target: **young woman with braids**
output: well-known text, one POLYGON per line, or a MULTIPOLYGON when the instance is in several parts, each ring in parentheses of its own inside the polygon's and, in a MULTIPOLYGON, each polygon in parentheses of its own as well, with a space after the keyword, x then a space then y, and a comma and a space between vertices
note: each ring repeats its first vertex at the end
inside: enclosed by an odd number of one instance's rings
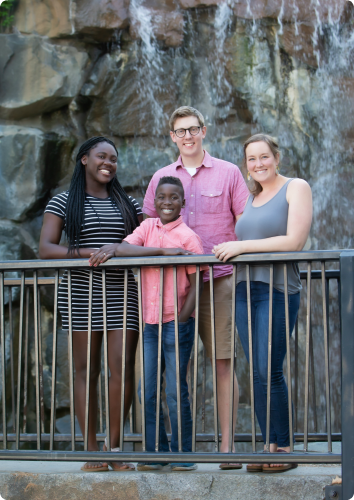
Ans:
MULTIPOLYGON (((41 259, 88 258, 100 256, 102 261, 114 256, 115 247, 142 222, 142 212, 136 201, 125 193, 116 176, 118 152, 114 144, 104 137, 93 137, 84 143, 79 150, 74 171, 69 190, 54 197, 48 204, 45 211, 40 241, 39 254, 41 259), (59 244, 64 229, 68 242, 68 247, 59 244)), ((106 280, 108 345, 108 363, 111 374, 109 382, 111 441, 112 450, 119 445, 121 387, 122 359, 122 344, 124 281, 124 271, 106 269, 106 280)), ((88 325, 89 271, 82 269, 71 271, 73 354, 76 373, 74 386, 76 414, 83 434, 85 423, 86 378, 88 325)), ((97 412, 97 384, 100 371, 101 349, 103 330, 102 276, 101 271, 94 269, 93 274, 92 328, 89 423, 88 436, 88 450, 95 451, 99 449, 96 438, 97 412)), ((138 294, 133 274, 129 270, 128 283, 127 331, 125 386, 125 414, 129 411, 132 402, 135 353, 138 340, 138 294)), ((62 318, 63 328, 68 330, 68 286, 66 272, 59 287, 58 304, 62 318)), ((96 462, 88 462, 81 468, 85 471, 107 471, 109 464, 115 470, 134 470, 132 464, 106 461, 108 463, 96 462)))

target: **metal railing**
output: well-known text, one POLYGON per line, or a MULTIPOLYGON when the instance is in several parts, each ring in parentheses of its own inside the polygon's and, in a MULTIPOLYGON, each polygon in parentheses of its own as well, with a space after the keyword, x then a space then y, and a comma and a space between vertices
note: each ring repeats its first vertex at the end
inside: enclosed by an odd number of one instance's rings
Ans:
MULTIPOLYGON (((256 443, 263 440, 256 430, 252 360, 252 335, 249 327, 250 362, 249 388, 251 431, 233 435, 233 376, 230 377, 230 450, 233 442, 251 443, 250 452, 219 453, 219 434, 216 374, 216 345, 213 268, 221 263, 210 255, 194 256, 132 258, 112 259, 102 266, 102 282, 104 327, 103 336, 103 371, 99 380, 99 424, 98 441, 103 441, 106 435, 109 450, 110 434, 108 382, 109 378, 107 343, 106 286, 106 268, 124 268, 124 308, 120 440, 120 453, 110 453, 110 460, 122 460, 172 462, 270 462, 276 454, 258 454, 256 443), (188 379, 193 420, 192 453, 182 453, 182 438, 181 417, 178 422, 179 453, 146 452, 144 390, 144 365, 141 271, 144 266, 160 267, 160 301, 163 294, 163 276, 165 266, 173 266, 176 334, 178 340, 177 265, 196 265, 197 294, 196 301, 194 346, 188 379), (140 363, 141 393, 141 408, 134 397, 136 405, 130 411, 128 429, 124 426, 125 354, 127 331, 126 309, 128 268, 135 268, 139 299, 139 336, 138 359, 140 363), (201 265, 209 265, 211 280, 210 285, 212 337, 211 381, 213 424, 208 433, 205 423, 206 408, 207 364, 198 335, 199 321, 199 286, 201 265), (213 451, 197 451, 198 443, 212 443, 213 451), (140 450, 126 450, 131 444, 140 450)), ((67 260, 0 262, 1 391, 2 411, 1 459, 48 460, 108 460, 105 452, 87 452, 91 345, 91 312, 88 332, 85 425, 84 437, 75 430, 74 369, 72 343, 71 292, 71 270, 80 268, 90 270, 89 312, 92 305, 92 270, 84 259, 67 260), (70 433, 56 432, 58 382, 57 378, 59 315, 57 302, 60 273, 67 269, 69 312, 68 351, 70 433), (53 335, 51 363, 43 372, 43 335, 48 327, 53 335), (42 319, 43 301, 52 308, 52 320, 42 319), (50 409, 45 403, 50 398, 50 409)), ((354 320, 354 257, 351 251, 316 251, 284 253, 243 255, 229 261, 233 266, 233 295, 231 352, 235 352, 237 340, 235 303, 236 269, 239 264, 246 265, 248 309, 250 315, 250 264, 263 263, 270 266, 270 289, 272 289, 274 264, 283 264, 284 280, 287 284, 287 263, 298 262, 303 269, 301 275, 304 286, 299 314, 292 340, 289 328, 288 304, 285 300, 287 353, 286 358, 286 377, 288 382, 290 455, 276 455, 276 463, 342 463, 341 454, 332 452, 332 441, 343 441, 343 483, 354 489, 352 474, 345 473, 354 463, 353 447, 344 446, 354 424, 353 404, 354 362, 353 330, 354 320), (314 360, 319 346, 313 342, 313 313, 316 317, 316 338, 322 336, 321 382, 316 380, 320 364, 314 360), (309 453, 309 442, 327 441, 327 453, 309 453), (342 406, 341 428, 338 418, 333 431, 332 415, 337 415, 340 402, 342 406), (305 345, 304 360, 300 361, 299 346, 300 330, 305 345), (294 451, 293 435, 298 442, 303 442, 303 449, 294 451), (334 378, 338 388, 334 402, 332 397, 334 378), (329 349, 332 336, 336 343, 335 349, 329 349), (342 363, 342 391, 339 380, 342 363), (336 373, 331 374, 331 366, 336 367, 336 373)), ((267 418, 266 447, 269 451, 270 405, 270 363, 268 363, 267 418)), ((161 347, 162 323, 162 303, 160 304, 159 351, 161 347)), ((180 380, 177 372, 177 396, 180 416, 180 380)), ((235 369, 235 358, 231 356, 231 375, 235 369)), ((157 401, 161 400, 160 384, 157 384, 157 401)), ((271 360, 271 334, 269 340, 268 360, 271 360)), ((178 360, 180 347, 176 342, 176 356, 178 360)), ((161 355, 157 371, 161 374, 161 355)))

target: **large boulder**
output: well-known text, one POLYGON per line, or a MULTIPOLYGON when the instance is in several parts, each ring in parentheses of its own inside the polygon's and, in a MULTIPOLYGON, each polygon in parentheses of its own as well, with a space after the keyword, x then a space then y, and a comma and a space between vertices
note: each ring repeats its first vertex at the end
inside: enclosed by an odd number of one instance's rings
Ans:
POLYGON ((73 34, 74 30, 74 26, 72 16, 73 12, 71 0, 21 0, 15 13, 15 19, 14 24, 21 33, 37 33, 42 36, 55 37, 67 36, 73 34))
POLYGON ((131 21, 130 30, 130 34, 133 39, 141 39, 148 44, 155 39, 163 41, 167 46, 176 47, 181 45, 183 41, 183 24, 184 26, 183 14, 170 5, 159 5, 160 2, 145 2, 139 3, 131 1, 130 10, 130 15, 131 21))
POLYGON ((176 106, 177 96, 177 86, 175 76, 174 59, 166 54, 163 58, 159 52, 136 43, 128 52, 117 51, 100 59, 92 70, 92 74, 82 89, 82 95, 90 97, 93 102, 87 117, 86 131, 91 135, 102 135, 108 131, 110 135, 122 137, 140 135, 159 135, 168 134, 168 118, 176 106), (102 76, 97 78, 97 74, 102 76))
MULTIPOLYGON (((290 22, 295 23, 303 21, 317 23, 323 21, 339 19, 347 3, 347 0, 320 0, 316 2, 310 2, 306 0, 274 0, 269 0, 261 2, 251 2, 248 0, 237 0, 233 3, 234 11, 236 16, 248 19, 274 18, 279 20, 279 23, 286 22, 290 22)), ((190 2, 191 0, 181 0, 190 2)))
POLYGON ((109 41, 117 30, 122 29, 127 27, 129 22, 129 13, 128 9, 129 5, 129 0, 76 0, 75 7, 75 32, 83 35, 87 35, 96 40, 104 42, 109 41))
POLYGON ((0 91, 0 117, 15 119, 47 113, 69 104, 81 88, 85 74, 84 70, 88 59, 87 54, 69 46, 60 46, 49 43, 41 37, 33 35, 29 36, 14 35, 0 35, 0 72, 2 76, 0 91))
POLYGON ((72 140, 54 134, 45 134, 38 129, 15 126, 0 126, 0 213, 2 218, 18 221, 22 221, 29 216, 35 216, 38 211, 42 209, 45 199, 52 188, 54 188, 62 176, 66 167, 64 156, 68 157, 73 146, 72 140))

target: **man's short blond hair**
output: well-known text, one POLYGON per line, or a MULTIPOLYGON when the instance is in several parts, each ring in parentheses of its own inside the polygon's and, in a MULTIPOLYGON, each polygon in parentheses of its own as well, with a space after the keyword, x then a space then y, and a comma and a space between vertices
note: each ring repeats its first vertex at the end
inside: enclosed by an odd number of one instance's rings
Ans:
POLYGON ((175 110, 172 114, 169 120, 169 124, 171 132, 172 131, 174 131, 174 126, 177 119, 179 118, 191 116, 195 116, 198 120, 200 126, 204 128, 204 118, 202 114, 196 109, 192 107, 188 106, 182 106, 175 110))

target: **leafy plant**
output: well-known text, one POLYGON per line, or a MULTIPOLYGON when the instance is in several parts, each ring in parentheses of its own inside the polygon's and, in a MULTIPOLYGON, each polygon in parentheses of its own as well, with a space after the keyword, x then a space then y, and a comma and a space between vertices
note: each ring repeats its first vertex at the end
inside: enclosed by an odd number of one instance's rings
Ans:
POLYGON ((6 0, 1 4, 0 9, 0 26, 3 30, 4 29, 12 27, 14 20, 14 12, 15 4, 16 0, 6 0))

